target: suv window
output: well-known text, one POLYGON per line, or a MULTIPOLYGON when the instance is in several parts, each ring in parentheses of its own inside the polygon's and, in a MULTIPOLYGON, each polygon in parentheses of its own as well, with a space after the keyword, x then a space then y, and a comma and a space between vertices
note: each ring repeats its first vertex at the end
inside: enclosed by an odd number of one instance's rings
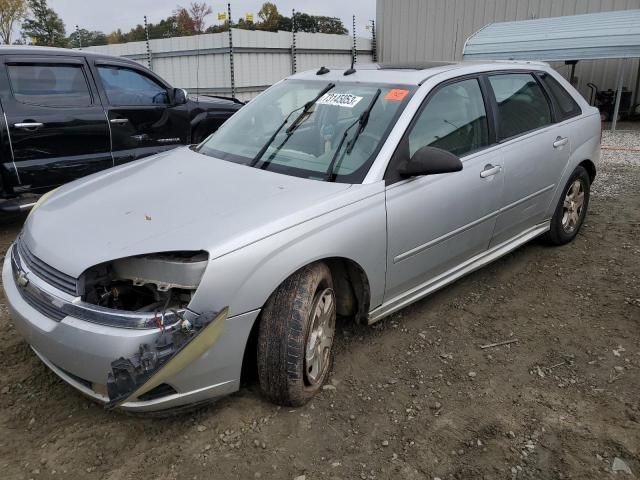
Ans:
POLYGON ((550 93, 556 107, 558 119, 560 121, 583 114, 582 113, 581 109, 574 99, 556 79, 546 72, 539 74, 539 77, 550 93))
POLYGON ((437 90, 420 113, 408 137, 410 158, 419 149, 425 146, 437 147, 448 151, 456 155, 461 156, 489 145, 488 124, 482 93, 478 81, 474 78, 447 85, 437 90))
POLYGON ((542 89, 533 76, 527 73, 516 73, 514 74, 504 74, 489 76, 489 80, 495 95, 498 106, 498 119, 499 123, 498 130, 499 139, 503 140, 543 127, 552 123, 550 106, 542 89))
POLYGON ((44 106, 61 107, 87 106, 92 103, 92 99, 83 69, 81 65, 25 64, 8 64, 7 68, 14 98, 19 102, 44 106))
POLYGON ((110 104, 118 106, 153 105, 165 105, 169 103, 168 93, 166 88, 151 78, 143 74, 129 68, 109 66, 99 66, 98 71, 110 104))

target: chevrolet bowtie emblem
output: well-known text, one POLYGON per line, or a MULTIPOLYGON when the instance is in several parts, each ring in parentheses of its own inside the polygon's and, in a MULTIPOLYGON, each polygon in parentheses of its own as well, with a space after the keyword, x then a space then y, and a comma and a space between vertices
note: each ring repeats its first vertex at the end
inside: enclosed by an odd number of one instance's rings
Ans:
POLYGON ((23 288, 27 286, 29 284, 29 280, 26 273, 23 271, 18 271, 16 275, 16 283, 19 287, 23 288))

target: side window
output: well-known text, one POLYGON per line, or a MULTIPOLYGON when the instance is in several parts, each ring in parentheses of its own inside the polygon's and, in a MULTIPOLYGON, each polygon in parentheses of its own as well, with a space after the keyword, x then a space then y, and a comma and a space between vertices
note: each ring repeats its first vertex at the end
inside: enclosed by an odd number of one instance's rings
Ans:
POLYGON ((498 134, 500 140, 509 138, 543 127, 552 123, 550 106, 542 89, 533 76, 527 73, 516 73, 514 74, 504 74, 489 76, 489 80, 495 95, 498 106, 498 134))
POLYGON ((14 98, 19 102, 43 106, 58 107, 71 107, 91 105, 92 99, 82 65, 38 64, 8 64, 7 69, 14 98))
POLYGON ((447 85, 437 90, 420 113, 408 137, 410 157, 423 146, 431 146, 446 150, 456 155, 461 156, 488 145, 488 123, 482 93, 478 82, 475 78, 447 85))
POLYGON ((128 68, 108 66, 98 66, 98 72, 110 104, 116 106, 159 105, 165 105, 169 103, 168 93, 165 87, 160 84, 153 79, 134 70, 128 68))
POLYGON ((581 109, 574 99, 557 80, 547 73, 541 73, 539 77, 548 90, 555 104, 558 115, 558 120, 562 121, 575 116, 581 115, 582 113, 581 109))

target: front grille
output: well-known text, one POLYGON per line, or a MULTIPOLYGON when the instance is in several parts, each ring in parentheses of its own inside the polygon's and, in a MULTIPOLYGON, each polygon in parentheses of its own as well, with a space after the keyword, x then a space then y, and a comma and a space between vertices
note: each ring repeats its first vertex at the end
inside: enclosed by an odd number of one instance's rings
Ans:
POLYGON ((28 289, 20 289, 20 292, 24 300, 32 307, 44 315, 54 320, 59 322, 67 316, 63 311, 57 308, 49 302, 40 298, 28 289))
POLYGON ((22 237, 19 237, 16 244, 20 257, 29 270, 52 286, 71 295, 77 295, 77 281, 75 278, 63 273, 47 264, 35 256, 28 248, 22 237))

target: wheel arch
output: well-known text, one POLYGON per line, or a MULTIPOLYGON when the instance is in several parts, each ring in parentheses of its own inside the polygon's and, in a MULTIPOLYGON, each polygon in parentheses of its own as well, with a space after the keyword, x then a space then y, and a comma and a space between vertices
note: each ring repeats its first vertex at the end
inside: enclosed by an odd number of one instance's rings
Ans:
MULTIPOLYGON (((333 281, 336 298, 336 308, 338 316, 350 318, 359 323, 366 324, 370 305, 371 294, 368 276, 362 266, 354 260, 344 257, 325 257, 306 264, 288 275, 274 288, 265 303, 269 301, 274 292, 291 276, 310 265, 317 263, 325 263, 330 269, 333 281)), ((242 366, 241 381, 245 382, 249 379, 257 378, 256 370, 256 352, 259 327, 263 315, 259 315, 252 326, 250 334, 245 345, 242 366)))
POLYGON ((582 166, 588 173, 590 178, 590 182, 593 182, 596 177, 596 173, 597 173, 595 164, 592 160, 588 159, 586 159, 581 162, 580 162, 578 166, 582 166))

